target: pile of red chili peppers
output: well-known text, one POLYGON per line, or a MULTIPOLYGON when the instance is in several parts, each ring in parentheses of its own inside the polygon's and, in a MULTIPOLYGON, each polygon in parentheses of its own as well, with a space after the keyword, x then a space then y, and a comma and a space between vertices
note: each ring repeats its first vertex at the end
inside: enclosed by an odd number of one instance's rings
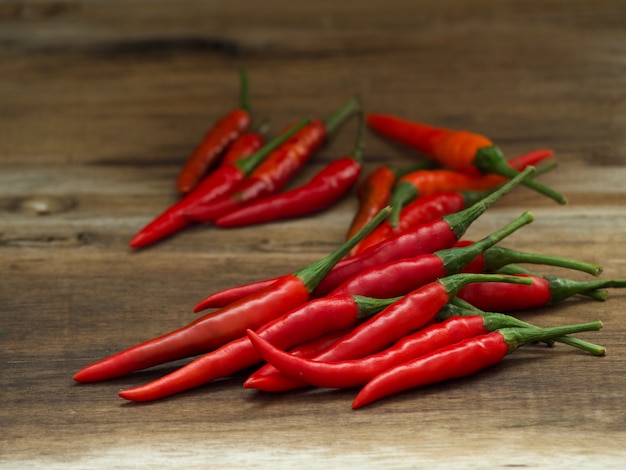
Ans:
POLYGON ((352 221, 347 221, 346 240, 336 251, 308 266, 285 275, 212 293, 198 303, 194 310, 214 309, 189 324, 128 348, 83 368, 73 376, 78 383, 102 381, 183 358, 193 358, 187 365, 147 384, 119 392, 120 397, 137 402, 156 400, 259 366, 243 383, 244 387, 275 393, 310 386, 330 388, 360 387, 352 406, 356 408, 409 389, 472 374, 501 361, 520 346, 530 343, 564 344, 600 357, 606 349, 571 335, 601 329, 601 321, 544 328, 529 324, 511 314, 529 309, 539 309, 574 297, 605 301, 608 288, 626 287, 626 279, 596 279, 583 281, 546 275, 519 266, 523 264, 555 266, 597 276, 603 271, 598 264, 501 247, 498 243, 534 220, 529 211, 476 242, 463 238, 469 227, 496 202, 522 184, 564 205, 566 197, 534 179, 541 172, 551 169, 552 150, 536 150, 509 160, 490 139, 472 132, 445 129, 388 115, 364 112, 358 99, 351 99, 325 121, 309 116, 288 126, 267 144, 261 133, 250 130, 251 114, 247 75, 241 71, 241 105, 213 124, 184 165, 175 184, 182 197, 135 235, 130 244, 135 248, 147 246, 195 223, 211 223, 217 227, 244 226, 309 215, 328 208, 352 191, 362 173, 366 127, 382 136, 408 146, 422 161, 407 169, 382 165, 363 177, 355 191, 359 204, 352 221), (358 117, 357 141, 351 154, 333 161, 300 187, 288 188, 293 178, 334 133, 353 115, 358 117))

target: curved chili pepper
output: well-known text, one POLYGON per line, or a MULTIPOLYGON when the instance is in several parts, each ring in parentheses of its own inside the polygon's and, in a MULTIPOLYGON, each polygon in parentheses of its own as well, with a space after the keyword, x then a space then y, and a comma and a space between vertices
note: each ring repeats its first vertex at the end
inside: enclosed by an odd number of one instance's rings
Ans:
MULTIPOLYGON (((357 255, 340 261, 321 282, 313 295, 319 297, 327 294, 347 280, 365 269, 400 259, 421 255, 452 247, 462 236, 473 222, 501 197, 514 188, 525 175, 534 172, 534 167, 528 167, 518 177, 514 178, 467 209, 418 226, 389 238, 357 255)), ((214 293, 208 296, 195 306, 194 311, 200 311, 223 302, 230 303, 242 293, 249 293, 272 284, 278 277, 226 290, 223 294, 219 293, 214 293)))
POLYGON ((542 307, 562 301, 574 295, 606 288, 621 288, 626 287, 626 279, 618 279, 583 281, 578 281, 554 276, 546 277, 523 274, 517 276, 532 279, 532 285, 526 286, 519 286, 512 290, 509 284, 476 284, 463 289, 458 293, 458 297, 485 311, 510 312, 542 307))
POLYGON ((220 165, 231 164, 248 157, 263 147, 265 140, 263 134, 260 132, 251 132, 242 133, 230 146, 221 160, 220 165))
POLYGON ((247 179, 239 184, 232 193, 212 201, 208 204, 195 205, 187 210, 187 216, 198 222, 211 222, 224 215, 244 205, 277 192, 285 186, 306 163, 311 156, 346 119, 360 108, 360 104, 357 99, 353 99, 348 102, 325 122, 315 119, 310 124, 300 131, 289 141, 257 167, 247 179))
POLYGON ((248 328, 255 329, 308 301, 311 293, 334 264, 343 257, 366 234, 388 214, 388 208, 380 212, 374 220, 353 238, 329 255, 308 266, 288 275, 284 276, 265 290, 241 299, 228 306, 204 316, 183 327, 125 350, 89 366, 78 372, 74 377, 75 381, 86 382, 102 380, 178 359, 206 353, 243 336, 248 328))
MULTIPOLYGON (((395 226, 389 221, 385 221, 352 250, 350 254, 355 255, 391 236, 443 216, 463 210, 486 196, 489 192, 474 190, 472 191, 454 191, 438 192, 417 198, 401 207, 397 222, 395 226)), ((508 162, 512 167, 520 171, 529 166, 534 166, 553 155, 552 150, 536 150, 512 159, 508 162)), ((494 188, 506 182, 506 179, 495 175, 490 175, 482 179, 481 185, 494 188)))
MULTIPOLYGON (((357 192, 359 205, 346 234, 346 239, 348 239, 370 220, 380 209, 388 204, 391 195, 392 189, 397 179, 407 173, 421 169, 432 168, 432 162, 424 162, 418 165, 407 168, 394 167, 387 165, 381 165, 367 175, 367 176, 359 185, 357 192)), ((360 251, 358 244, 349 255, 353 255, 360 251)))
MULTIPOLYGON (((398 299, 385 299, 381 300, 349 295, 341 295, 312 300, 272 321, 258 328, 258 335, 285 349, 303 342, 314 340, 332 331, 341 330, 354 325, 358 318, 372 316, 398 299)), ((197 359, 173 372, 147 384, 120 392, 120 397, 134 401, 151 401, 175 394, 233 374, 260 361, 261 357, 257 352, 247 336, 243 336, 197 359)))
POLYGON ((445 346, 501 328, 519 326, 519 320, 505 315, 489 314, 480 315, 476 314, 472 316, 457 316, 426 327, 405 337, 381 352, 358 359, 334 362, 314 360, 296 356, 284 351, 284 348, 259 334, 249 330, 248 337, 261 357, 287 377, 303 381, 310 385, 329 388, 346 388, 364 385, 377 375, 394 366, 423 355, 445 346))
POLYGON ((224 215, 215 220, 215 225, 224 228, 246 226, 270 222, 277 220, 305 216, 325 209, 335 203, 351 189, 361 174, 364 131, 362 123, 357 136, 357 144, 351 156, 345 156, 331 162, 319 172, 306 184, 285 192, 262 198, 224 215))
POLYGON ((322 281, 314 293, 315 296, 321 296, 330 292, 348 279, 367 268, 399 259, 412 257, 452 247, 459 240, 469 227, 473 221, 486 211, 488 207, 513 188, 528 174, 534 173, 534 167, 528 167, 522 173, 470 207, 454 214, 450 214, 428 223, 419 225, 411 230, 403 232, 367 249, 358 255, 343 260, 336 265, 322 281))
POLYGON ((412 257, 393 261, 366 269, 358 273, 344 282, 332 291, 330 295, 341 294, 354 294, 382 298, 393 297, 403 295, 439 278, 458 273, 466 266, 474 261, 479 256, 500 241, 523 226, 533 222, 533 217, 530 212, 526 212, 503 228, 477 242, 412 257))
POLYGON ((251 155, 237 160, 231 163, 223 163, 199 183, 197 187, 158 216, 138 232, 129 243, 132 248, 141 248, 149 245, 180 231, 195 222, 187 216, 188 209, 196 205, 203 205, 233 191, 237 184, 243 180, 264 160, 275 152, 301 129, 310 123, 310 119, 306 118, 262 147, 251 155))
POLYGON ((578 332, 598 330, 602 327, 602 322, 591 322, 584 324, 563 326, 550 328, 505 328, 461 341, 452 345, 442 347, 432 352, 391 368, 377 376, 366 384, 357 395, 352 404, 352 408, 356 409, 385 397, 410 389, 451 379, 468 376, 502 361, 504 357, 522 345, 532 342, 549 340, 553 338, 578 332))
MULTIPOLYGON (((335 361, 360 358, 379 352, 394 342, 434 320, 439 310, 465 285, 475 282, 519 282, 525 278, 484 274, 455 274, 427 284, 411 292, 392 304, 381 312, 357 326, 352 332, 322 353, 312 359, 319 361, 335 361)), ((289 378, 278 373, 270 376, 250 376, 244 383, 244 387, 255 388, 266 391, 287 390, 304 386, 303 382, 289 378), (279 386, 274 383, 278 380, 279 386)), ((531 282, 526 278, 526 283, 531 282)))
POLYGON ((199 182, 215 164, 226 148, 241 135, 241 133, 250 125, 250 115, 248 81, 246 72, 243 68, 240 73, 241 87, 241 100, 240 107, 230 112, 215 123, 207 132, 200 143, 193 151, 186 161, 177 178, 176 187, 181 194, 186 194, 196 187, 199 182))
MULTIPOLYGON (((473 175, 496 174, 509 179, 519 172, 511 168, 499 148, 492 143, 488 138, 479 134, 463 130, 459 131, 435 127, 421 123, 410 121, 395 116, 373 113, 367 115, 368 125, 374 130, 387 137, 392 138, 413 147, 431 158, 444 167, 473 175)), ((529 178, 524 180, 523 184, 561 204, 566 204, 566 198, 560 193, 529 178)))

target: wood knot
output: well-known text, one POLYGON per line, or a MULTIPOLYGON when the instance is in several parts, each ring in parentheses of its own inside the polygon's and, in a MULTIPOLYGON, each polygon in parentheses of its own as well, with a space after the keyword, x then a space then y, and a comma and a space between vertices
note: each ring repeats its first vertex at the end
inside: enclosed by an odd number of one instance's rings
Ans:
POLYGON ((40 216, 56 214, 66 212, 75 208, 78 204, 74 198, 68 197, 42 196, 35 197, 20 198, 13 201, 9 206, 9 210, 12 212, 17 212, 28 213, 40 216))

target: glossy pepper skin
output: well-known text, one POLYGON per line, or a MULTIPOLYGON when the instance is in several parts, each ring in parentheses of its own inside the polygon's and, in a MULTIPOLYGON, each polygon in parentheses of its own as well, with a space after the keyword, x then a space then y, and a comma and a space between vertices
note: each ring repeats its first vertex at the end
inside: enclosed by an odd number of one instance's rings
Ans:
MULTIPOLYGON (((509 166, 500 149, 488 138, 479 134, 463 130, 453 130, 431 126, 426 124, 407 120, 395 116, 376 113, 368 113, 367 118, 368 125, 376 132, 404 143, 432 158, 443 167, 475 176, 487 174, 495 174, 508 178, 513 177, 517 172, 509 166)), ((566 198, 560 193, 533 180, 527 179, 522 183, 562 204, 566 204, 566 198)))
MULTIPOLYGON (((397 299, 381 300, 367 299, 349 295, 344 295, 312 300, 272 321, 262 326, 257 330, 259 335, 284 349, 309 341, 313 341, 327 334, 353 326, 361 316, 371 316, 397 299)), ((260 361, 261 358, 246 335, 196 359, 176 371, 147 384, 120 392, 120 397, 134 401, 152 401, 202 385, 211 381, 229 376, 260 361)))
MULTIPOLYGON (((440 217, 463 210, 485 196, 491 189, 483 191, 474 190, 470 191, 439 191, 432 194, 419 197, 405 205, 401 202, 402 207, 396 225, 387 220, 377 228, 352 250, 351 255, 355 255, 376 244, 394 235, 440 217)), ((508 162, 511 167, 521 171, 530 166, 535 166, 553 156, 553 152, 549 150, 536 150, 512 159, 508 162)), ((495 175, 490 175, 486 178, 482 178, 481 187, 494 188, 506 182, 505 178, 495 175)), ((388 201, 391 197, 391 190, 387 196, 388 201)))
POLYGON ((226 148, 238 138, 248 127, 251 121, 247 77, 245 70, 240 72, 241 88, 241 106, 222 117, 207 131, 202 140, 187 159, 176 180, 176 187, 181 194, 186 194, 196 187, 199 182, 219 160, 226 148))
MULTIPOLYGON (((460 289, 464 285, 475 282, 509 281, 518 282, 523 280, 512 276, 503 277, 497 275, 481 274, 461 274, 445 277, 425 285, 406 295, 373 317, 360 324, 349 334, 324 352, 312 359, 320 361, 335 361, 361 358, 378 352, 412 332, 423 327, 435 319, 437 314, 460 289)), ((252 376, 244 383, 244 387, 257 388, 266 391, 282 391, 301 387, 307 384, 278 374, 274 376, 257 377, 252 376)))
POLYGON ((339 110, 325 122, 314 118, 310 124, 298 132, 276 152, 271 155, 229 194, 212 201, 208 204, 196 205, 188 209, 187 216, 197 222, 211 222, 247 204, 276 193, 288 184, 300 169, 307 163, 310 158, 327 139, 347 118, 360 109, 360 103, 354 99, 349 101, 339 110))
MULTIPOLYGON (((336 264, 320 283, 313 295, 319 297, 326 295, 347 280, 366 269, 396 260, 427 254, 454 246, 472 223, 494 203, 514 188, 524 176, 533 172, 535 168, 529 167, 522 173, 470 207, 464 210, 418 226, 413 229, 399 234, 387 239, 355 256, 343 260, 336 264)), ((277 278, 275 278, 229 289, 225 292, 211 294, 196 305, 193 311, 200 311, 217 305, 223 302, 227 303, 232 301, 244 293, 249 293, 272 284, 277 278)))
POLYGON ((459 272, 487 250, 523 226, 532 222, 534 218, 530 212, 526 212, 506 226, 477 242, 414 257, 397 260, 369 268, 358 273, 333 290, 330 294, 351 294, 364 295, 379 298, 393 297, 407 294, 425 284, 446 276, 459 272))
POLYGON ((232 164, 240 160, 248 157, 263 147, 265 140, 263 134, 260 132, 251 132, 242 133, 239 138, 234 141, 230 147, 229 147, 221 160, 221 165, 232 164))
POLYGON ((410 334, 382 351, 359 359, 332 362, 328 361, 319 361, 293 355, 283 350, 281 346, 250 330, 247 335, 262 358, 286 376, 317 387, 334 388, 344 388, 362 386, 379 374, 390 368, 448 345, 492 331, 497 328, 510 327, 512 323, 507 321, 488 321, 481 315, 452 317, 440 323, 435 323, 410 334))
POLYGON ((574 295, 594 291, 605 288, 619 288, 626 287, 626 279, 610 279, 606 280, 600 279, 589 281, 577 281, 559 277, 547 277, 525 274, 519 274, 520 277, 526 277, 533 280, 532 285, 522 286, 512 289, 510 285, 498 284, 491 285, 483 284, 468 286, 459 292, 458 297, 484 311, 510 312, 538 308, 562 301, 574 295))
POLYGON ((271 222, 276 220, 296 218, 322 211, 338 201, 354 186, 361 173, 364 136, 364 126, 361 119, 356 145, 352 155, 339 158, 329 163, 310 180, 305 184, 291 190, 260 199, 224 215, 215 220, 215 225, 223 228, 247 226, 271 222))
MULTIPOLYGON (((358 208, 345 235, 347 240, 370 220, 381 208, 386 206, 389 202, 393 187, 398 178, 407 173, 421 169, 431 168, 433 165, 428 162, 424 162, 417 165, 406 168, 402 168, 386 165, 382 165, 376 168, 365 177, 358 186, 357 194, 358 202, 358 208)), ((350 255, 354 255, 361 250, 358 244, 351 252, 350 255)))
POLYGON ((81 382, 89 382, 107 379, 163 363, 209 352, 245 335, 247 329, 256 329, 308 301, 312 292, 330 269, 341 258, 374 227, 388 215, 388 208, 380 213, 368 226, 334 252, 312 264, 294 273, 284 276, 264 290, 241 299, 221 309, 204 316, 183 327, 161 336, 139 344, 84 368, 74 375, 74 380, 81 382))
POLYGON ((130 241, 131 248, 143 248, 172 235, 195 223, 187 215, 189 208, 198 205, 205 205, 216 199, 233 191, 237 184, 246 178, 256 166, 279 148, 297 132, 309 123, 310 119, 303 119, 297 124, 262 147, 252 154, 245 157, 236 158, 232 157, 230 162, 224 162, 200 182, 197 187, 167 209, 144 227, 130 241))
POLYGON ((342 283, 365 269, 396 260, 433 252, 452 247, 462 236, 473 222, 493 204, 517 185, 525 175, 530 174, 534 171, 534 167, 529 167, 517 177, 511 180, 501 187, 465 210, 445 216, 425 224, 420 225, 411 230, 403 232, 367 249, 359 254, 341 261, 328 274, 322 281, 315 292, 316 297, 326 295, 342 283))
POLYGON ((410 389, 451 379, 469 376, 481 370, 499 363, 510 353, 524 344, 536 341, 544 341, 557 336, 583 331, 598 330, 602 325, 599 321, 586 324, 549 328, 505 328, 463 340, 457 343, 437 349, 427 354, 393 367, 378 375, 366 384, 357 395, 352 404, 352 408, 356 409, 388 396, 410 389))

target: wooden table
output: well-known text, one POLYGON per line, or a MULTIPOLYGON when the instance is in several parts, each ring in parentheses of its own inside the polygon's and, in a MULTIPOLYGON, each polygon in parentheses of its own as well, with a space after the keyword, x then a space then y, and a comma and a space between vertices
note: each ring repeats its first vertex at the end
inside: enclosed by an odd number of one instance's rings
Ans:
MULTIPOLYGON (((488 134, 510 156, 538 148, 554 149, 560 166, 540 180, 566 194, 570 204, 563 207, 522 187, 490 209, 468 232, 470 239, 487 234, 526 210, 534 212, 536 222, 503 242, 504 246, 597 262, 604 267, 603 278, 626 278, 626 28, 626 4, 621 1, 476 1, 292 2, 112 1, 6 1, 0 2, 0 282, 1 350, 0 466, 4 468, 220 468, 228 464, 248 468, 361 468, 496 468, 514 466, 538 468, 621 468, 626 461, 626 353, 625 292, 612 289, 606 303, 576 298, 551 308, 520 314, 523 319, 545 326, 600 319, 606 326, 599 332, 579 335, 607 347, 608 355, 599 359, 564 346, 523 348, 495 368, 465 379, 404 393, 355 412, 349 406, 357 390, 319 390, 271 395, 241 388, 246 372, 146 406, 127 403, 116 392, 157 378, 186 361, 98 384, 74 384, 72 374, 90 362, 194 320, 193 305, 214 290, 293 271, 329 253, 340 244, 357 205, 355 192, 328 211, 306 218, 231 231, 197 225, 150 249, 134 252, 127 245, 133 234, 178 197, 172 184, 183 161, 212 121, 237 103, 239 66, 248 68, 255 118, 270 120, 270 134, 303 115, 327 116, 351 96, 359 93, 366 109, 488 134)), ((419 155, 368 133, 365 172, 384 162, 409 166, 419 155)), ((345 125, 298 176, 303 180, 336 156, 352 150, 355 121, 345 125)), ((585 275, 541 267, 542 272, 587 280, 585 275)))

